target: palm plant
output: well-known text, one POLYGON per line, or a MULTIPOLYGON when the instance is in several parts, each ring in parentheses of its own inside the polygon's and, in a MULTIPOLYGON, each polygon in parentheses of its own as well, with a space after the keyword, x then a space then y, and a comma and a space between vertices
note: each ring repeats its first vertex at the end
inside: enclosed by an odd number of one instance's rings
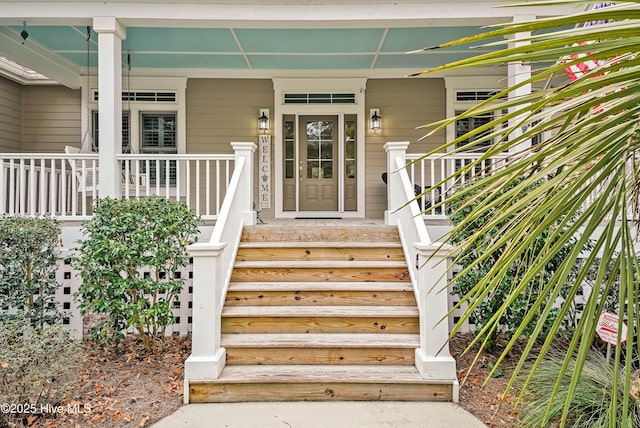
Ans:
POLYGON ((590 270, 595 265, 598 273, 576 330, 579 334, 573 334, 542 422, 549 421, 551 404, 559 399, 558 391, 567 388, 561 425, 565 425, 571 402, 579 385, 578 381, 594 339, 597 321, 609 295, 616 292, 620 318, 629 324, 629 341, 619 336, 612 363, 614 372, 622 371, 623 376, 613 378, 612 392, 621 391, 622 410, 611 407, 611 426, 633 420, 631 381, 640 345, 638 338, 640 266, 634 240, 640 213, 640 136, 638 128, 640 113, 640 2, 633 0, 566 16, 503 24, 480 35, 459 40, 438 47, 477 42, 492 46, 501 46, 499 50, 415 74, 423 75, 442 70, 529 62, 534 66, 530 79, 508 88, 459 116, 428 125, 433 128, 425 139, 463 118, 507 111, 505 115, 495 114, 492 121, 447 144, 444 149, 463 151, 493 141, 478 160, 460 169, 439 186, 476 173, 488 159, 504 152, 511 153, 505 165, 491 167, 490 176, 477 183, 458 188, 448 199, 476 193, 484 199, 451 233, 455 234, 484 217, 483 224, 459 244, 455 250, 465 250, 493 228, 500 227, 501 232, 469 268, 486 263, 499 248, 503 253, 461 301, 470 303, 463 321, 488 296, 495 292, 512 265, 517 261, 524 274, 477 337, 484 337, 497 328, 499 319, 541 274, 550 260, 574 238, 575 243, 553 275, 539 284, 540 292, 505 349, 501 359, 507 355, 523 332, 529 331, 529 339, 509 385, 511 387, 537 341, 543 344, 524 383, 525 390, 561 330, 563 321, 590 270), (592 66, 582 77, 552 85, 547 83, 565 75, 565 68, 588 62, 592 66), (546 337, 542 334, 546 319, 550 320, 558 295, 564 299, 546 337), (508 97, 519 87, 530 84, 541 88, 529 94, 508 97), (504 36, 515 36, 525 43, 510 47, 504 36), (537 248, 535 242, 545 233, 549 238, 546 245, 537 248), (592 238, 595 246, 586 256, 582 249, 592 238), (578 272, 571 273, 578 260, 587 257, 578 272), (562 382, 568 372, 574 373, 568 385, 562 382), (522 33, 530 33, 531 37, 522 40, 522 33), (541 142, 534 145, 528 143, 534 139, 541 142), (619 287, 611 287, 618 280, 619 287))

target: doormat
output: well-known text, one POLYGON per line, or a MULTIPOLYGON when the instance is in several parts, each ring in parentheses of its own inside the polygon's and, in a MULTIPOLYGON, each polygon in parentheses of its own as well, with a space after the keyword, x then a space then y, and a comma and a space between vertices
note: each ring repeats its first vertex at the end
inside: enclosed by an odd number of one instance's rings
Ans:
POLYGON ((295 217, 295 219, 304 220, 342 220, 342 217, 295 217))

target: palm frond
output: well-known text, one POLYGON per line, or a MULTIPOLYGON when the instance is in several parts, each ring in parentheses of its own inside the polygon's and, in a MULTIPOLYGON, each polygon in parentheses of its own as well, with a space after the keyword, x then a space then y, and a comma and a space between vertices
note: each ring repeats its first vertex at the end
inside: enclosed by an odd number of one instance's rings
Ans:
MULTIPOLYGON (((466 270, 483 265, 499 251, 500 255, 487 273, 462 299, 469 304, 461 323, 490 295, 495 292, 514 264, 522 270, 522 278, 479 334, 478 338, 498 328, 500 318, 541 274, 551 259, 573 239, 575 244, 551 277, 539 285, 540 293, 504 350, 501 361, 516 344, 519 335, 529 330, 528 343, 509 385, 514 384, 537 340, 542 342, 541 349, 523 382, 525 392, 563 327, 563 319, 570 310, 584 280, 595 267, 598 273, 554 385, 546 412, 551 415, 554 400, 563 391, 562 425, 567 423, 582 371, 595 338, 596 323, 610 293, 616 292, 620 317, 628 323, 631 336, 627 344, 616 347, 613 364, 615 373, 623 373, 620 385, 613 381, 613 402, 620 398, 623 408, 611 405, 609 418, 617 418, 622 426, 631 416, 631 376, 638 363, 640 341, 637 337, 640 269, 635 243, 637 222, 640 218, 640 132, 640 1, 627 1, 613 6, 566 16, 494 26, 485 33, 422 50, 472 43, 500 49, 411 75, 423 76, 437 71, 527 61, 534 65, 531 78, 519 84, 543 86, 540 90, 519 97, 509 96, 517 87, 509 87, 460 115, 427 125, 430 130, 423 138, 429 139, 460 119, 481 115, 493 115, 494 120, 445 144, 430 154, 470 150, 479 143, 493 143, 483 154, 433 187, 455 183, 443 204, 472 195, 483 198, 483 203, 450 232, 454 237, 482 218, 483 223, 456 246, 453 254, 462 254, 494 229, 500 231, 466 270), (565 68, 585 61, 574 54, 585 54, 598 65, 579 79, 554 86, 544 84, 564 73, 565 68), (491 157, 508 153, 505 161, 482 171, 483 179, 468 181, 491 157), (501 38, 531 31, 526 44, 510 47, 501 38), (543 234, 549 237, 547 243, 533 253, 531 249, 543 234), (540 144, 522 149, 523 144, 538 136, 544 136, 540 144), (542 337, 545 320, 551 323, 548 337, 542 337), (571 370, 576 372, 567 383, 565 375, 571 370), (551 312, 558 309, 558 318, 552 319, 551 312)), ((582 2, 540 2, 545 5, 582 2)))

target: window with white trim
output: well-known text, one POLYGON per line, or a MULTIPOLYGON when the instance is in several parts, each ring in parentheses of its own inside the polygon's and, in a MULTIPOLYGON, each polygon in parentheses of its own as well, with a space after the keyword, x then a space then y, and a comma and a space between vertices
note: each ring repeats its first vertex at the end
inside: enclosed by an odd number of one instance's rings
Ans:
MULTIPOLYGON (((148 154, 177 154, 176 113, 157 113, 143 112, 140 116, 140 152, 148 154)), ((168 178, 169 184, 176 184, 176 160, 158 160, 149 162, 149 168, 148 175, 151 184, 155 184, 156 180, 160 180, 160 184, 166 183, 168 178)), ((146 172, 147 165, 143 164, 143 172, 146 172)))

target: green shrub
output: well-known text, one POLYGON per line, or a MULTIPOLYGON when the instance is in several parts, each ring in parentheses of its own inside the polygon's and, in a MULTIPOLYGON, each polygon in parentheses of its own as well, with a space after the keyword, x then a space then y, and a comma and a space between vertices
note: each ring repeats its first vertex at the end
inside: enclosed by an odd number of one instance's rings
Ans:
MULTIPOLYGON (((635 399, 629 402, 631 419, 622 421, 624 381, 625 375, 623 366, 616 375, 612 363, 606 361, 600 352, 591 351, 581 372, 576 391, 573 395, 568 410, 567 426, 577 428, 607 428, 612 426, 628 428, 640 427, 640 410, 637 403, 640 398, 640 384, 637 371, 633 378, 631 387, 632 395, 635 399), (613 393, 613 379, 618 376, 617 391, 615 401, 612 407, 613 393), (615 409, 616 420, 610 421, 610 409, 615 409)), ((575 360, 571 360, 556 396, 552 395, 566 355, 558 351, 551 353, 540 365, 526 391, 520 416, 525 427, 556 426, 555 423, 560 420, 568 393, 572 375, 575 369, 575 360), (550 411, 546 412, 548 406, 550 411)))
POLYGON ((0 403, 15 405, 14 408, 4 409, 0 414, 0 426, 21 425, 24 419, 34 414, 43 414, 41 406, 53 406, 64 405, 62 401, 64 393, 71 385, 79 380, 79 370, 81 366, 83 355, 80 342, 72 338, 68 331, 61 326, 45 326, 41 328, 34 327, 26 320, 13 320, 0 323, 0 396, 0 403))
MULTIPOLYGON (((489 336, 485 338, 488 347, 494 346, 497 335, 503 333, 506 339, 511 339, 523 320, 529 313, 534 302, 543 297, 539 292, 567 256, 576 242, 576 238, 572 238, 549 262, 544 273, 529 283, 524 292, 520 293, 499 319, 498 325, 492 326, 489 336)), ((531 262, 545 245, 549 245, 550 230, 546 229, 536 240, 535 244, 529 250, 529 260, 522 259, 512 265, 499 286, 480 303, 469 320, 475 325, 476 332, 482 330, 497 312, 507 298, 511 296, 524 275, 526 265, 531 262)), ((462 297, 467 295, 481 279, 485 277, 493 266, 500 258, 506 248, 506 244, 489 254, 484 263, 475 265, 468 270, 455 276, 453 291, 462 297)), ((506 222, 503 222, 481 236, 458 257, 457 262, 464 269, 470 266, 481 256, 486 254, 491 245, 502 235, 506 222)), ((488 196, 475 191, 457 199, 451 203, 452 213, 450 217, 453 224, 458 225, 478 207, 488 196)), ((467 239, 477 232, 495 214, 487 211, 484 216, 476 219, 471 226, 452 234, 452 243, 457 244, 467 239)), ((545 321, 545 326, 550 326, 557 315, 557 311, 553 311, 545 321)), ((531 322, 523 333, 526 338, 536 326, 537 322, 531 322)), ((502 191, 505 192, 517 185, 521 180, 514 180, 510 187, 502 191)))
POLYGON ((98 201, 92 219, 83 224, 82 229, 86 237, 77 250, 77 255, 72 262, 73 267, 78 270, 83 282, 75 296, 78 301, 81 314, 103 314, 108 318, 90 329, 92 338, 102 344, 117 344, 127 330, 134 327, 142 339, 146 350, 150 352, 157 349, 156 341, 162 346, 165 329, 175 322, 171 306, 184 285, 184 279, 175 277, 175 272, 189 263, 186 247, 194 242, 198 231, 198 219, 184 203, 158 198, 127 200, 117 200, 106 198, 98 201))
POLYGON ((59 286, 55 277, 57 255, 56 250, 59 240, 59 227, 57 222, 50 218, 8 217, 1 217, 0 222, 0 322, 15 319, 26 319, 34 326, 53 325, 63 317, 56 306, 55 293, 59 286))

